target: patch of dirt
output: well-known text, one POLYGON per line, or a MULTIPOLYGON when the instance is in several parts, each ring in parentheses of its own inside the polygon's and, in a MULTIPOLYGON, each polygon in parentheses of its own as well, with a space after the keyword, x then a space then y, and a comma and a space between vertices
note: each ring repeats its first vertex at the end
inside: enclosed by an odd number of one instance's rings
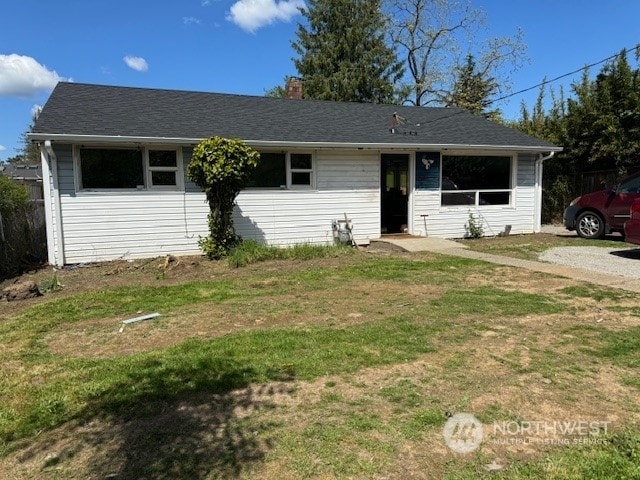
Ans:
POLYGON ((231 309, 228 302, 223 304, 207 303, 189 306, 164 314, 160 317, 128 325, 120 332, 123 319, 117 318, 92 319, 61 325, 53 329, 46 337, 47 344, 53 353, 69 357, 100 358, 113 357, 167 347, 181 343, 189 338, 217 338, 228 334, 251 330, 278 327, 333 326, 338 327, 378 320, 407 311, 411 311, 442 294, 443 289, 432 285, 407 285, 397 282, 385 282, 361 281, 332 289, 307 292, 299 295, 285 293, 262 296, 238 302, 231 309), (407 301, 406 292, 411 293, 411 301, 407 301), (286 306, 295 304, 295 309, 286 306))
MULTIPOLYGON (((607 421, 614 430, 640 423, 636 388, 622 384, 621 378, 638 373, 591 357, 571 327, 588 325, 597 329, 623 329, 640 324, 637 315, 613 309, 635 306, 636 297, 598 300, 567 295, 558 299, 570 307, 564 314, 490 318, 465 314, 451 322, 451 327, 432 341, 436 351, 396 365, 363 369, 353 374, 324 376, 313 381, 258 385, 222 394, 202 393, 150 405, 153 415, 78 415, 91 420, 72 422, 24 441, 14 452, 0 458, 0 470, 16 480, 62 478, 76 479, 141 478, 141 471, 154 478, 271 478, 332 477, 375 478, 370 473, 336 474, 332 462, 376 464, 379 478, 440 479, 452 464, 475 460, 453 454, 443 442, 442 428, 448 413, 469 412, 483 419, 485 438, 480 454, 507 466, 548 453, 552 447, 542 443, 504 444, 492 429, 493 421, 607 421), (423 425, 414 423, 426 413, 434 417, 423 425)), ((344 326, 405 314, 417 314, 452 287, 401 281, 356 281, 305 292, 279 288, 281 278, 301 267, 290 262, 269 262, 232 270, 224 263, 193 257, 167 263, 163 258, 144 261, 111 263, 56 272, 63 290, 46 296, 44 300, 87 291, 133 285, 169 285, 202 279, 247 279, 267 291, 267 295, 180 307, 155 319, 127 326, 120 334, 121 318, 93 319, 62 325, 50 331, 45 339, 52 353, 66 357, 104 358, 163 348, 183 342, 186 338, 216 338, 229 333, 273 327, 344 326)), ((486 273, 470 273, 460 288, 490 285, 507 290, 552 295, 579 282, 508 267, 493 267, 486 273)), ((305 269, 342 267, 345 259, 333 258, 305 262, 305 269)), ((4 309, 1 315, 14 313, 41 300, 33 299, 4 309)), ((16 360, 4 365, 9 371, 27 368, 16 360)), ((34 279, 47 280, 51 271, 34 273, 34 279)), ((396 253, 371 251, 367 255, 388 256, 396 253)), ((406 254, 406 258, 424 259, 430 256, 406 254)))
MULTIPOLYGON (((448 413, 469 412, 483 419, 485 439, 481 447, 482 455, 508 467, 524 459, 538 458, 558 447, 545 444, 554 436, 534 437, 527 443, 504 444, 504 435, 494 432, 493 421, 536 422, 588 421, 609 422, 613 431, 640 422, 640 413, 636 407, 637 389, 623 385, 619 379, 632 372, 605 364, 590 364, 582 375, 563 370, 562 357, 576 355, 587 359, 578 342, 567 342, 557 329, 584 323, 585 317, 556 315, 488 320, 458 319, 458 329, 475 329, 476 334, 462 343, 438 342, 436 351, 401 364, 363 369, 354 374, 325 376, 310 382, 277 383, 258 385, 220 395, 201 394, 158 405, 153 416, 99 418, 87 423, 70 423, 38 437, 13 454, 0 460, 0 471, 11 472, 15 480, 62 478, 135 478, 140 470, 157 474, 157 478, 203 478, 207 475, 229 478, 301 478, 302 461, 320 478, 336 477, 329 460, 348 461, 349 457, 384 465, 378 478, 441 478, 452 463, 468 461, 452 453, 443 442, 442 429, 448 413), (438 423, 407 433, 413 418, 425 411, 438 412, 438 423), (382 426, 360 430, 348 426, 351 417, 376 419, 382 426), (343 433, 340 437, 318 437, 309 433, 324 428, 343 433), (395 388, 397 401, 384 392, 395 388), (298 466, 291 464, 292 454, 298 466)), ((361 472, 351 478, 373 478, 361 472)), ((347 313, 345 322, 359 318, 347 313)))
POLYGON ((87 423, 73 422, 41 435, 29 445, 9 457, 0 459, 0 472, 11 472, 7 479, 32 479, 67 478, 71 479, 140 478, 140 472, 145 472, 148 478, 204 478, 212 472, 216 472, 216 478, 236 478, 242 469, 254 462, 261 461, 272 447, 271 440, 264 434, 269 424, 260 422, 246 421, 258 412, 270 409, 294 392, 293 386, 285 383, 263 386, 252 386, 225 394, 196 395, 176 402, 159 405, 160 413, 149 416, 101 418, 87 423))

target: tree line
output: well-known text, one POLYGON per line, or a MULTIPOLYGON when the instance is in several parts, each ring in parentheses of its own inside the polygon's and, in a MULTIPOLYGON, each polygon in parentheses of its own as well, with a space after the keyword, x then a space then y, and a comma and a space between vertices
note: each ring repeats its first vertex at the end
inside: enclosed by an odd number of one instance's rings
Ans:
POLYGON ((593 79, 588 69, 583 70, 581 78, 572 84, 570 96, 566 98, 562 88, 558 94, 542 85, 535 105, 530 109, 522 103, 520 118, 510 124, 513 128, 564 147, 564 151, 545 164, 544 179, 543 213, 546 221, 559 219, 564 208, 574 197, 615 183, 616 179, 640 170, 640 66, 640 45, 630 52, 625 49, 604 65, 593 79), (636 65, 629 61, 630 53, 636 65), (546 97, 550 93, 550 107, 546 97))

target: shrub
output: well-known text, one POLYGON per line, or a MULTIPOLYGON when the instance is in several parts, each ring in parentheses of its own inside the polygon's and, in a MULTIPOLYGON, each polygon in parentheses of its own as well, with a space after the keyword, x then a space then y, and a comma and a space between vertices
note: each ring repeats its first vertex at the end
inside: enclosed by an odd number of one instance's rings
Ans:
POLYGON ((191 162, 188 167, 187 176, 197 185, 203 189, 210 207, 210 211, 208 219, 209 236, 200 239, 199 244, 205 254, 210 258, 219 258, 228 254, 238 243, 240 239, 236 233, 233 223, 232 215, 236 197, 245 185, 247 180, 255 168, 260 157, 259 153, 239 140, 234 140, 217 137, 202 140, 194 149, 191 162))

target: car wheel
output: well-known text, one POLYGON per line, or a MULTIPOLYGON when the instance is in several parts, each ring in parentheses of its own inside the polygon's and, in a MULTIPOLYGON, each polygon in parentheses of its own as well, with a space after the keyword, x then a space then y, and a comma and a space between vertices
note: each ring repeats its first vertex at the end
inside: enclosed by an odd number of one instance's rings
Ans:
POLYGON ((596 239, 601 238, 604 234, 604 222, 600 215, 594 212, 588 211, 580 214, 576 221, 576 231, 579 236, 586 239, 596 239))

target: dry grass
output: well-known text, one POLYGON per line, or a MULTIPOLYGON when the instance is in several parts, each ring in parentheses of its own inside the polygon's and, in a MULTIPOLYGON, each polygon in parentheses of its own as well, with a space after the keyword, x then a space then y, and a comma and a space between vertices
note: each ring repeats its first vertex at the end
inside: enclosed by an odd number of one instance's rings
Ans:
MULTIPOLYGON (((168 305, 159 319, 133 325, 118 333, 123 315, 89 316, 21 330, 6 330, 1 353, 3 398, 17 409, 39 390, 78 402, 77 412, 35 432, 8 442, 0 459, 0 471, 15 479, 90 478, 370 478, 386 479, 475 478, 489 475, 483 467, 495 460, 509 478, 531 478, 519 472, 531 462, 555 478, 574 478, 559 467, 575 450, 543 443, 504 445, 489 431, 493 421, 608 421, 617 433, 629 427, 640 431, 637 376, 638 356, 632 349, 615 349, 625 339, 639 338, 638 295, 601 289, 542 274, 431 255, 383 252, 302 262, 274 261, 234 270, 221 263, 186 258, 165 271, 163 261, 119 263, 59 272, 63 290, 41 299, 3 307, 0 321, 16 326, 44 304, 83 298, 95 302, 115 289, 155 286, 182 288, 192 282, 223 282, 233 294, 223 298, 168 305), (471 455, 456 455, 445 446, 441 433, 448 413, 471 412, 484 423, 486 437, 480 449, 471 455), (270 341, 291 330, 312 340, 337 332, 360 332, 362 342, 337 347, 343 360, 332 364, 322 355, 331 353, 331 344, 298 350, 294 340, 281 340, 295 355, 267 350, 270 341), (245 381, 220 384, 213 378, 199 384, 197 362, 210 360, 217 348, 229 348, 230 363, 215 375, 246 368, 245 381), (414 326, 416 334, 402 333, 403 345, 385 337, 369 337, 372 328, 393 336, 392 322, 414 326), (154 395, 121 399, 114 390, 132 391, 157 380, 154 395), (105 387, 93 375, 94 370, 118 378, 105 387), (97 396, 77 393, 82 380, 97 396), (183 356, 184 369, 169 369, 183 356), (242 346, 249 353, 240 355, 230 345, 242 346), (126 403, 105 403, 108 395, 126 403), (180 376, 192 369, 194 378, 180 376)), ((38 281, 51 274, 45 271, 32 275, 38 281)))

